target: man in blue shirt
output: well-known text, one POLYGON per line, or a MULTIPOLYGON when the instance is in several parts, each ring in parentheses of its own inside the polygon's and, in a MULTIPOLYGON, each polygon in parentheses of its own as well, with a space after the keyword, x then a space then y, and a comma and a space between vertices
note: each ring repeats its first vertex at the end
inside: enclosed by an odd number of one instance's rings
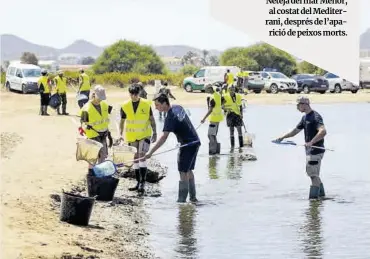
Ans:
POLYGON ((306 97, 299 97, 297 100, 297 108, 300 112, 305 113, 301 120, 298 124, 295 129, 279 138, 275 141, 282 141, 283 139, 293 137, 299 133, 303 129, 304 131, 306 151, 306 170, 307 174, 311 179, 312 183, 309 195, 309 199, 314 199, 325 196, 325 192, 323 183, 321 182, 320 175, 321 162, 323 158, 325 152, 324 145, 324 138, 327 134, 323 120, 322 116, 311 108, 309 99, 306 97), (316 147, 322 147, 320 148, 314 148, 316 147))
POLYGON ((160 93, 154 97, 155 106, 158 111, 167 113, 164 124, 163 134, 154 147, 145 155, 145 160, 151 157, 153 153, 163 145, 171 132, 174 133, 178 141, 181 146, 188 145, 180 148, 178 156, 178 169, 180 176, 178 198, 177 202, 186 202, 188 193, 191 202, 197 202, 195 184, 193 171, 195 167, 196 159, 199 148, 201 144, 199 137, 186 112, 182 106, 178 105, 170 105, 169 99, 166 94, 160 93))

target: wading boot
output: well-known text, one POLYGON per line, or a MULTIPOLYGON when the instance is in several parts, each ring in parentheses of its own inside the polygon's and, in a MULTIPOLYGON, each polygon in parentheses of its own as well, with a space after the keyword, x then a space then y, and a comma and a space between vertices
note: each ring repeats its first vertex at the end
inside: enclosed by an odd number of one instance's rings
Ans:
POLYGON ((213 155, 217 154, 217 143, 214 142, 210 142, 209 145, 209 155, 213 155))
POLYGON ((177 202, 181 203, 185 203, 186 201, 189 190, 189 182, 187 181, 179 181, 178 199, 177 202))
POLYGON ((231 147, 234 147, 235 145, 235 138, 236 137, 232 136, 231 135, 230 140, 231 147))
POLYGON ((319 196, 320 187, 316 186, 312 186, 312 185, 310 186, 309 199, 317 199, 319 196))
POLYGON ((320 184, 319 197, 325 197, 325 191, 323 183, 320 184))
POLYGON ((219 154, 220 154, 221 146, 221 144, 219 143, 217 143, 217 148, 216 153, 219 154))
POLYGON ((141 178, 140 183, 138 187, 138 192, 143 193, 144 193, 145 189, 144 190, 145 186, 147 172, 147 168, 146 167, 142 167, 139 169, 140 171, 141 178))
POLYGON ((131 187, 127 190, 131 191, 135 191, 138 190, 139 185, 140 181, 140 170, 138 169, 134 169, 135 173, 135 178, 136 176, 137 183, 135 187, 131 187))
POLYGON ((190 196, 189 198, 191 202, 198 202, 197 198, 196 197, 196 191, 195 182, 194 178, 189 180, 189 196, 190 196))
POLYGON ((66 104, 63 104, 62 107, 62 114, 64 115, 68 115, 70 114, 66 112, 66 104))
POLYGON ((240 148, 244 146, 244 141, 243 136, 239 136, 238 140, 239 138, 239 146, 240 148))

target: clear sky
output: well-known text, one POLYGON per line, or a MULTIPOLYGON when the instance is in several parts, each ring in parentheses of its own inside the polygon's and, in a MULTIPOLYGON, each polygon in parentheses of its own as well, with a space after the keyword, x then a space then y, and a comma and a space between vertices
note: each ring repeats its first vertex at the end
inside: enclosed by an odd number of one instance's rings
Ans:
MULTIPOLYGON (((0 29, 0 34, 8 33, 14 34, 34 43, 60 48, 65 47, 78 39, 84 39, 100 46, 108 45, 119 39, 135 40, 143 44, 162 45, 188 45, 200 48, 223 50, 233 46, 245 46, 259 40, 253 39, 247 35, 217 21, 209 15, 209 0, 11 0, 1 2, 0 29)), ((370 27, 370 0, 359 0, 361 4, 361 33, 370 27)), ((226 9, 232 11, 233 6, 226 9)))

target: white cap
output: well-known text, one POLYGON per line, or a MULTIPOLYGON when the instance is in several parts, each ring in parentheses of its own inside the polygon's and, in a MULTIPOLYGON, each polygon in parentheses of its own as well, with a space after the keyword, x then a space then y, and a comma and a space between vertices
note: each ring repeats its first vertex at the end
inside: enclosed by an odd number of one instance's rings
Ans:
POLYGON ((96 85, 94 88, 94 92, 96 97, 101 100, 106 100, 106 96, 105 89, 100 85, 96 85))

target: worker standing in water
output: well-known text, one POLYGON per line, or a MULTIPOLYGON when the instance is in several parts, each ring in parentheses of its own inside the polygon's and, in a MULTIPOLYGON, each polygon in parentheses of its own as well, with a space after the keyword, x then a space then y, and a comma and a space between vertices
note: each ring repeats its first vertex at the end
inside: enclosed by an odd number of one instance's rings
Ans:
POLYGON ((174 133, 178 141, 181 146, 177 158, 178 169, 180 176, 178 195, 178 202, 182 203, 186 202, 187 197, 189 193, 191 203, 192 202, 197 202, 195 182, 193 171, 195 167, 197 154, 201 143, 198 135, 186 112, 182 106, 178 105, 171 105, 168 96, 164 94, 158 94, 154 98, 155 106, 158 111, 167 112, 167 115, 165 119, 162 136, 159 139, 154 147, 145 155, 145 159, 149 159, 166 141, 170 133, 174 133))
POLYGON ((134 187, 129 188, 130 191, 137 191, 141 193, 145 191, 145 184, 147 172, 147 164, 144 156, 148 151, 150 147, 150 143, 154 143, 157 139, 156 124, 151 107, 151 101, 140 97, 140 85, 136 84, 132 84, 128 89, 131 99, 122 104, 120 113, 121 113, 120 131, 121 139, 126 141, 128 145, 136 148, 137 152, 135 155, 135 160, 140 158, 140 161, 135 161, 133 165, 137 182, 134 187))
MULTIPOLYGON (((87 138, 94 140, 102 144, 103 146, 99 153, 98 159, 98 163, 104 162, 108 155, 108 147, 107 140, 110 136, 109 128, 109 116, 111 113, 113 107, 109 105, 106 101, 106 95, 105 90, 101 85, 96 85, 92 94, 92 98, 84 105, 80 111, 81 119, 80 118, 81 124, 80 131, 84 132, 87 138)), ((89 164, 88 169, 88 175, 95 175, 92 168, 93 166, 89 164)))
POLYGON ((79 91, 78 91, 80 95, 83 95, 88 98, 86 99, 87 98, 78 101, 78 104, 81 109, 83 105, 89 101, 91 85, 90 78, 85 72, 82 68, 78 71, 80 72, 79 79, 79 91))
POLYGON ((230 141, 232 149, 235 145, 234 128, 236 128, 238 133, 239 146, 242 147, 244 146, 243 139, 242 131, 243 121, 243 117, 242 96, 238 93, 236 93, 235 88, 235 86, 231 86, 228 93, 227 93, 223 96, 225 100, 224 109, 227 113, 226 118, 228 128, 229 126, 230 134, 230 141))
POLYGON ((280 142, 285 139, 293 137, 303 130, 304 130, 305 145, 306 157, 306 173, 310 178, 312 183, 310 187, 309 199, 316 199, 320 197, 324 197, 325 193, 324 186, 321 180, 320 175, 321 163, 325 152, 324 145, 324 138, 327 133, 322 116, 316 111, 311 108, 310 104, 310 100, 306 97, 299 97, 297 100, 297 108, 300 112, 305 114, 301 120, 295 128, 290 132, 276 139, 277 142, 280 142), (322 147, 319 149, 311 146, 322 147))
POLYGON ((220 150, 221 146, 217 141, 217 136, 218 132, 219 124, 224 118, 221 107, 224 99, 214 88, 212 85, 208 85, 205 89, 206 93, 209 93, 210 95, 207 100, 208 111, 204 117, 201 121, 202 125, 208 117, 210 122, 208 131, 209 145, 209 154, 212 155, 216 154, 220 154, 220 150))
POLYGON ((67 79, 64 77, 63 72, 64 71, 58 71, 58 75, 54 78, 55 85, 56 87, 55 89, 61 100, 62 112, 61 114, 60 109, 60 104, 57 108, 57 111, 58 115, 68 115, 70 114, 66 112, 67 104, 67 94, 66 96, 67 90, 67 79))
POLYGON ((48 73, 46 69, 42 69, 41 74, 41 76, 38 81, 38 88, 40 95, 40 104, 41 102, 40 110, 40 114, 43 116, 48 116, 51 115, 47 113, 47 108, 49 104, 51 93, 51 86, 49 82, 48 75, 48 73))

